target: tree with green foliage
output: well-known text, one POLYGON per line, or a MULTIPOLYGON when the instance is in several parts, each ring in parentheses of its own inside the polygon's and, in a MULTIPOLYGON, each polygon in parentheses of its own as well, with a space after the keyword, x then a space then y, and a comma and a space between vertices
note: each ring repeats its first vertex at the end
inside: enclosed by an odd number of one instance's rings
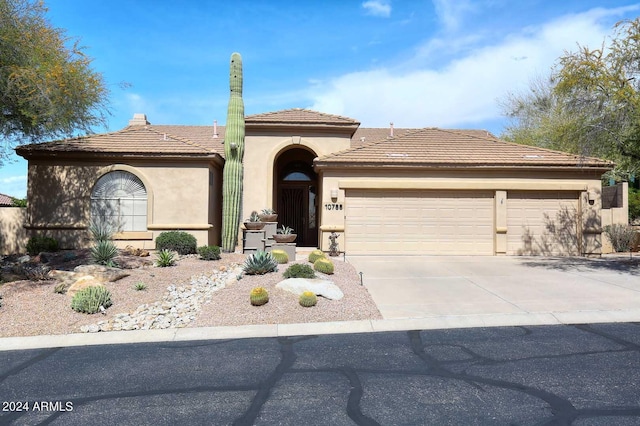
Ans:
POLYGON ((528 91, 518 94, 510 93, 502 103, 505 114, 513 120, 501 137, 515 142, 572 152, 584 156, 596 156, 614 161, 617 165, 616 172, 624 175, 637 174, 640 170, 640 78, 640 18, 630 21, 621 21, 614 26, 614 32, 609 42, 595 49, 580 45, 576 52, 565 53, 558 61, 548 78, 538 78, 531 83, 528 91))
POLYGON ((68 37, 63 29, 53 27, 46 17, 47 9, 42 1, 26 0, 0 0, 0 164, 8 156, 9 150, 19 143, 38 142, 48 139, 70 136, 79 131, 90 133, 93 126, 106 124, 108 91, 102 75, 91 68, 92 59, 85 54, 77 39, 68 37))

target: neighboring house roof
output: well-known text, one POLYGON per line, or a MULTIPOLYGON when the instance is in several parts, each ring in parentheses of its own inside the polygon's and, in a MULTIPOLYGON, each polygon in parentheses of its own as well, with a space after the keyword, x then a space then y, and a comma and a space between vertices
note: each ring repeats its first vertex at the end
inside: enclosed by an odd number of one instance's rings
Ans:
POLYGON ((9 206, 13 206, 13 198, 9 196, 4 194, 0 194, 0 206, 5 207, 9 206))
POLYGON ((380 141, 365 144, 321 157, 313 163, 319 167, 334 165, 366 165, 377 166, 384 165, 405 167, 426 166, 505 167, 522 166, 545 167, 588 167, 608 169, 614 164, 596 158, 584 157, 536 147, 521 145, 500 140, 486 131, 448 130, 436 128, 426 128, 404 132, 397 137, 387 138, 380 141))
POLYGON ((296 108, 286 110, 246 116, 245 121, 247 132, 254 130, 277 128, 303 128, 307 130, 326 131, 346 133, 351 137, 361 123, 351 118, 305 109, 296 108))

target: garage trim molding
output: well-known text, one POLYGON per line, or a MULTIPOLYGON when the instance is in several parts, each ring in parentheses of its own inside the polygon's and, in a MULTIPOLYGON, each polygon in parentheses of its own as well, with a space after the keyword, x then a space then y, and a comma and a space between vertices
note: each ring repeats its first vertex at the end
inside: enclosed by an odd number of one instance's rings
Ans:
POLYGON ((384 178, 386 179, 349 179, 339 180, 338 185, 340 189, 446 189, 471 190, 475 189, 488 190, 538 190, 585 191, 589 188, 584 182, 578 182, 570 180, 544 179, 536 179, 530 182, 519 179, 501 179, 497 180, 493 179, 461 178, 430 178, 427 180, 384 178))

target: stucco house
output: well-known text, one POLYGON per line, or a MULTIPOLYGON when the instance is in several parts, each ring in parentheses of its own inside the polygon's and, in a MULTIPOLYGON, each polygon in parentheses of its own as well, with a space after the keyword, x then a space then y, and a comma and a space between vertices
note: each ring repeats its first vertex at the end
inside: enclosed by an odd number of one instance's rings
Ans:
MULTIPOLYGON (((560 254, 580 255, 601 253, 601 175, 613 166, 607 161, 505 142, 482 130, 363 128, 355 119, 303 109, 291 109, 246 116, 243 217, 248 217, 251 211, 269 207, 278 211, 278 224, 293 227, 298 235, 297 246, 328 248, 330 232, 337 232, 341 251, 351 254, 475 254, 479 255, 560 254)), ((220 244, 224 126, 154 125, 142 114, 136 114, 127 127, 119 131, 48 143, 19 146, 16 153, 28 160, 28 208, 25 226, 31 233, 45 233, 59 239, 64 247, 88 245, 88 226, 93 216, 108 215, 123 226, 116 236, 117 244, 153 248, 155 238, 161 231, 177 229, 193 233, 200 244, 220 244)))

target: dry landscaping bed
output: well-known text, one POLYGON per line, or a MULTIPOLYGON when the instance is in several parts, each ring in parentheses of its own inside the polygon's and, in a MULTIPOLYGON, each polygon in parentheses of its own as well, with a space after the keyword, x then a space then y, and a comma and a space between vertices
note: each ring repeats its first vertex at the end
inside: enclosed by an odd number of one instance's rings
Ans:
MULTIPOLYGON (((155 259, 154 255, 148 258, 140 258, 133 256, 121 256, 116 259, 117 263, 127 267, 128 276, 117 281, 105 283, 111 293, 113 304, 104 314, 88 315, 71 310, 71 300, 68 295, 55 293, 54 288, 58 282, 54 280, 34 281, 27 280, 13 281, 0 285, 1 306, 0 311, 0 337, 79 333, 81 327, 112 319, 117 315, 134 312, 139 306, 160 301, 170 285, 188 285, 192 277, 205 275, 210 276, 216 271, 230 270, 244 262, 245 254, 222 254, 222 259, 215 261, 203 261, 194 256, 182 257, 175 266, 162 268, 150 265, 149 259, 155 259), (136 283, 144 283, 147 289, 139 291, 135 289, 136 283)), ((229 326, 253 324, 298 323, 313 322, 380 319, 381 315, 366 289, 360 285, 360 279, 353 266, 334 257, 335 274, 321 277, 331 280, 343 291, 345 297, 340 300, 329 300, 319 296, 317 306, 303 309, 298 303, 296 296, 274 286, 283 279, 282 273, 291 263, 279 266, 278 272, 255 276, 247 275, 212 294, 210 301, 202 305, 198 316, 187 326, 229 326), (249 304, 249 291, 258 285, 268 289, 270 297, 269 303, 258 308, 249 304)), ((76 266, 89 263, 87 251, 79 251, 45 254, 43 259, 37 258, 30 260, 32 264, 45 264, 53 269, 71 270, 76 266)))

